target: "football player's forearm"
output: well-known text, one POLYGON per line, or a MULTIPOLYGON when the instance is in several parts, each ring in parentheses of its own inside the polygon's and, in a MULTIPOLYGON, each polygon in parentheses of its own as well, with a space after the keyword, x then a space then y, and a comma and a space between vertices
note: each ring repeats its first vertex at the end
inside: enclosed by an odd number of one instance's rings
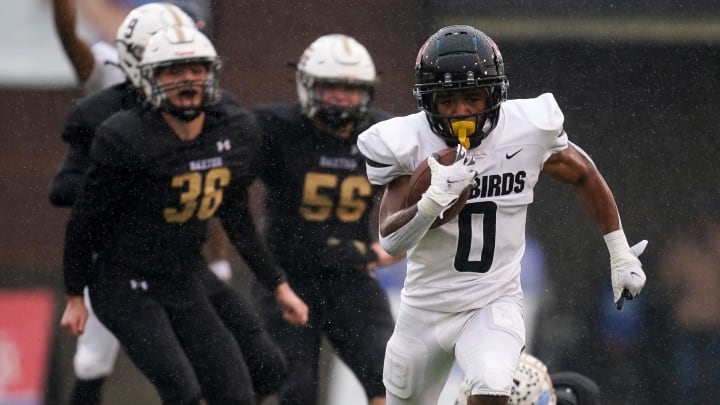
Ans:
POLYGON ((63 272, 65 291, 68 295, 83 295, 83 289, 87 284, 89 271, 92 265, 92 259, 91 236, 87 230, 78 219, 76 213, 72 213, 66 229, 63 263, 63 272))
POLYGON ((402 254, 416 245, 425 235, 430 228, 436 217, 428 217, 419 212, 416 208, 410 207, 399 212, 389 217, 383 225, 383 233, 380 234, 380 242, 383 249, 392 256, 397 256, 402 254))
POLYGON ((70 60, 80 82, 84 83, 89 77, 95 62, 94 57, 87 42, 86 42, 76 33, 76 24, 77 14, 76 5, 66 0, 54 0, 54 20, 57 32, 63 46, 64 51, 70 60))
POLYGON ((82 294, 82 290, 87 283, 93 264, 93 252, 101 246, 107 232, 106 223, 118 217, 117 209, 125 203, 123 199, 127 194, 127 185, 135 178, 125 171, 116 171, 110 170, 106 167, 97 165, 89 169, 87 175, 84 179, 83 187, 79 190, 66 227, 63 267, 66 291, 72 295, 82 294))
POLYGON ((259 281, 271 290, 273 290, 280 284, 286 281, 286 277, 284 272, 276 263, 260 239, 256 239, 251 246, 246 244, 242 250, 238 249, 241 255, 247 262, 251 270, 259 281))
POLYGON ((597 171, 593 175, 586 176, 582 183, 578 184, 574 187, 577 199, 585 211, 596 225, 600 232, 604 235, 622 228, 619 214, 615 200, 610 190, 602 177, 597 171))
POLYGON ((238 252, 247 263, 251 270, 262 284, 273 290, 280 284, 286 280, 285 273, 277 264, 257 232, 249 214, 246 210, 239 213, 234 221, 223 217, 221 220, 229 238, 238 252))

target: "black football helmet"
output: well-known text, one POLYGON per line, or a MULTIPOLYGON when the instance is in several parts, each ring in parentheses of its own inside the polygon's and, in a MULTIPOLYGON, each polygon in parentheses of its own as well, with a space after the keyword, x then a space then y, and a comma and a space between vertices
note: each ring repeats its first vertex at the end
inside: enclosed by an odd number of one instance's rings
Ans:
POLYGON ((493 40, 478 29, 465 25, 453 25, 442 28, 430 37, 420 49, 415 64, 416 83, 412 89, 420 110, 424 110, 434 132, 445 140, 448 146, 456 146, 459 142, 458 136, 453 131, 449 119, 454 118, 477 118, 476 131, 469 138, 471 147, 477 146, 497 124, 500 106, 507 98, 508 81, 505 75, 501 53, 493 40), (447 116, 438 114, 435 97, 438 93, 453 90, 466 89, 476 87, 486 89, 488 96, 488 109, 470 116, 447 116), (486 121, 490 123, 489 127, 485 128, 486 121))

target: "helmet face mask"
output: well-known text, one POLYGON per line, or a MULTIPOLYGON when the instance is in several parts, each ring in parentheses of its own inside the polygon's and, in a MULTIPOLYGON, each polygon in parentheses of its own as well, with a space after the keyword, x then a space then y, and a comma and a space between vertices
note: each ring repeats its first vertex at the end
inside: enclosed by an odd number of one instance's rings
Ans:
POLYGON ((374 64, 368 52, 364 46, 351 37, 340 34, 332 34, 323 36, 315 40, 303 53, 297 66, 296 83, 299 101, 303 112, 308 118, 316 120, 331 129, 335 130, 349 123, 361 121, 366 115, 374 94, 377 78, 374 64), (342 87, 348 90, 360 89, 363 93, 357 105, 342 105, 330 103, 322 100, 318 93, 318 86, 342 87))
POLYGON ((165 28, 176 26, 183 26, 194 27, 194 21, 178 7, 167 3, 149 3, 133 9, 119 26, 116 36, 116 47, 118 52, 120 67, 127 77, 135 87, 140 88, 140 72, 138 65, 142 59, 148 41, 152 34, 165 28))
POLYGON ((147 101, 154 108, 169 112, 183 120, 190 121, 196 118, 208 107, 216 103, 220 97, 220 90, 218 81, 221 68, 221 63, 212 44, 207 37, 195 28, 184 27, 166 28, 153 35, 148 43, 142 60, 138 66, 141 72, 141 89, 147 101), (203 64, 207 73, 202 81, 194 80, 187 80, 175 81, 163 84, 158 81, 158 75, 162 70, 178 66, 203 64), (180 106, 170 102, 167 96, 173 92, 180 92, 187 91, 190 96, 199 90, 202 94, 200 106, 180 106))
POLYGON ((320 122, 332 130, 335 130, 347 124, 361 120, 367 112, 368 106, 372 98, 372 89, 365 85, 351 84, 347 82, 339 81, 322 80, 316 82, 309 93, 310 98, 314 107, 312 118, 320 122))
POLYGON ((507 98, 508 81, 505 75, 502 57, 496 44, 486 35, 472 26, 456 25, 443 28, 431 36, 421 48, 418 54, 415 67, 416 81, 413 91, 419 109, 425 111, 433 131, 445 140, 449 147, 459 144, 458 136, 449 125, 450 119, 475 117, 477 131, 469 136, 470 147, 476 147, 497 124, 500 106, 507 98), (463 90, 474 88, 484 89, 488 95, 487 109, 470 115, 450 116, 439 114, 436 102, 436 95, 443 92, 463 90))

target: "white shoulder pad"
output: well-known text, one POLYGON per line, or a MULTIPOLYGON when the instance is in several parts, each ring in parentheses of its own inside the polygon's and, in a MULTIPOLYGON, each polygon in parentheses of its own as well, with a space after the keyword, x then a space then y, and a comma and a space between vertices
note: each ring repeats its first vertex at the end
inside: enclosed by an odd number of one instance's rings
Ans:
POLYGON ((81 84, 84 94, 90 94, 109 86, 123 82, 126 77, 119 67, 117 49, 108 43, 102 41, 93 44, 91 48, 94 58, 94 66, 90 76, 86 82, 81 84))
POLYGON ((551 151, 555 153, 568 148, 568 136, 564 129, 564 116, 552 93, 545 93, 536 98, 540 112, 532 116, 538 118, 534 122, 536 126, 550 135, 554 138, 548 139, 551 151))
POLYGON ((529 99, 514 99, 502 104, 507 117, 508 130, 518 136, 523 136, 527 133, 534 133, 534 141, 541 145, 552 154, 567 148, 568 139, 563 127, 564 121, 564 116, 554 97, 551 93, 545 93, 535 98, 529 99))
POLYGON ((526 108, 526 113, 529 120, 539 129, 559 134, 563 127, 564 121, 564 116, 552 93, 545 93, 535 98, 528 101, 526 108))
POLYGON ((501 109, 501 121, 500 130, 504 132, 503 139, 504 144, 515 144, 530 143, 538 145, 548 152, 546 158, 552 154, 567 149, 568 139, 563 127, 564 121, 564 116, 552 94, 546 93, 535 98, 529 99, 512 99, 503 103, 501 109))
POLYGON ((408 116, 392 118, 378 123, 359 135, 357 145, 366 160, 367 175, 370 182, 376 185, 386 185, 399 176, 410 176, 421 160, 426 159, 429 154, 440 149, 441 139, 431 133, 424 113, 417 113, 408 116))
POLYGON ((387 184, 397 177, 407 174, 402 170, 390 145, 386 143, 381 131, 376 124, 359 135, 357 142, 358 148, 366 160, 366 168, 367 176, 371 184, 379 185, 383 185, 387 184))

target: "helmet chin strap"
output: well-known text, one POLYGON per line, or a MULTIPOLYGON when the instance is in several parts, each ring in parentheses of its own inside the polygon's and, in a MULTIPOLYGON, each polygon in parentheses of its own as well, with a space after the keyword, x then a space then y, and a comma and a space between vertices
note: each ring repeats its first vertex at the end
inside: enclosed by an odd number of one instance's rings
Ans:
POLYGON ((174 116, 185 122, 190 122, 194 120, 200 116, 204 111, 204 107, 199 107, 183 108, 174 106, 169 104, 165 106, 164 110, 174 116))
POLYGON ((322 108, 315 113, 314 118, 321 122, 333 130, 337 130, 349 123, 356 121, 357 117, 353 112, 347 109, 339 108, 322 108))

